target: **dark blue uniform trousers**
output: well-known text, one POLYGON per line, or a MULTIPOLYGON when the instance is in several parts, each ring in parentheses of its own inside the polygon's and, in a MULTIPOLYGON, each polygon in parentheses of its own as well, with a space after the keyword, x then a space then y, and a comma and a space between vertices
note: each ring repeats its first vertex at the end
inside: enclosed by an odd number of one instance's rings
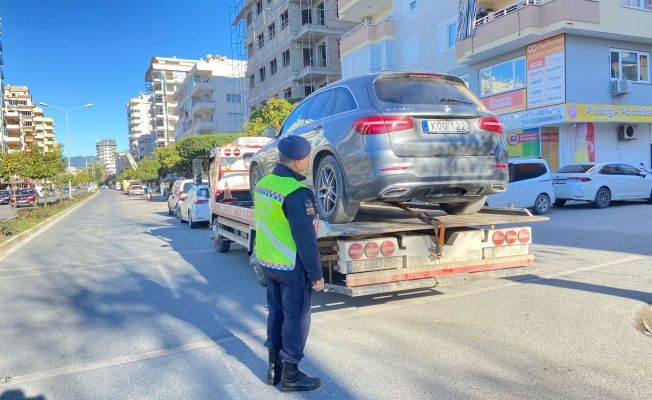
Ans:
POLYGON ((311 321, 310 307, 311 307, 312 288, 308 286, 301 286, 286 284, 271 279, 267 279, 267 300, 269 311, 268 318, 266 347, 276 350, 280 350, 280 354, 283 361, 298 364, 304 356, 303 351, 306 343, 311 321))

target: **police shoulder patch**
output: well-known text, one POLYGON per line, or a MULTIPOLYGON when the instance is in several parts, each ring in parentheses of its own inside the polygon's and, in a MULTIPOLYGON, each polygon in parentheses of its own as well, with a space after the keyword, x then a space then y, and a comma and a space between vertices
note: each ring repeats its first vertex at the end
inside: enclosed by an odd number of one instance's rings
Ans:
POLYGON ((311 200, 307 200, 305 201, 306 215, 314 215, 314 206, 311 200))

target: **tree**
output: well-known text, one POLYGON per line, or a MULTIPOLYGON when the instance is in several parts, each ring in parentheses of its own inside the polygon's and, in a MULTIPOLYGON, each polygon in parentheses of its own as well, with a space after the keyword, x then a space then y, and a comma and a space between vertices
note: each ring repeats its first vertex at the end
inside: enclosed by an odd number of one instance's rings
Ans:
MULTIPOLYGON (((27 170, 27 165, 24 161, 24 152, 17 152, 13 153, 3 154, 0 160, 0 175, 4 180, 9 181, 17 179, 24 177, 27 170)), ((14 189, 17 187, 13 184, 14 189)))
POLYGON ((184 168, 184 167, 190 169, 192 164, 192 160, 201 157, 207 157, 212 149, 216 147, 221 146, 227 143, 231 143, 240 137, 247 136, 243 133, 237 133, 233 134, 219 134, 192 136, 187 136, 175 144, 181 160, 179 164, 179 169, 184 168))
POLYGON ((265 105, 256 110, 251 114, 250 121, 246 123, 244 128, 246 133, 250 136, 262 136, 264 130, 268 128, 273 127, 278 130, 285 119, 296 106, 296 101, 293 103, 287 100, 274 98, 271 98, 265 105))
POLYGON ((97 184, 106 178, 106 171, 104 166, 98 161, 92 161, 87 164, 84 170, 89 178, 89 182, 94 182, 97 184))
POLYGON ((164 175, 175 172, 180 168, 181 158, 177 149, 176 145, 171 145, 164 147, 159 147, 154 150, 153 155, 160 163, 160 167, 159 174, 164 175))
POLYGON ((136 175, 139 180, 144 182, 151 181, 159 177, 159 171, 161 167, 161 163, 157 160, 144 160, 137 164, 138 167, 135 171, 136 175))
POLYGON ((120 176, 116 178, 116 182, 118 182, 124 180, 133 180, 137 178, 136 174, 133 168, 131 167, 130 167, 124 171, 120 176))

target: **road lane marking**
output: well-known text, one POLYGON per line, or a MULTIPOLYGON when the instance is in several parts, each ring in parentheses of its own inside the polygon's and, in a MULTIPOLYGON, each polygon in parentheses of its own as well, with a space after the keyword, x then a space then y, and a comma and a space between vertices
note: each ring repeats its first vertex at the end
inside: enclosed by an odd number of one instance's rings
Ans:
POLYGON ((162 273, 167 285, 168 285, 168 288, 171 292, 173 297, 177 299, 181 298, 181 295, 176 284, 176 283, 168 272, 163 266, 159 265, 159 269, 162 273))

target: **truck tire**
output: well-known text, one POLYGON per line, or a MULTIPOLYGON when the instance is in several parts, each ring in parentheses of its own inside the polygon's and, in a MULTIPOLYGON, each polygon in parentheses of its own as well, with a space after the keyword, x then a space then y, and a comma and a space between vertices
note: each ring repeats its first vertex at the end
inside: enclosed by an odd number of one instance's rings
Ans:
MULTIPOLYGON (((214 237, 213 242, 215 250, 219 253, 225 253, 229 251, 230 247, 231 241, 216 233, 214 237)), ((213 225, 211 226, 216 226, 218 223, 218 219, 217 217, 213 219, 213 225)))
POLYGON ((467 202, 441 203, 439 204, 443 211, 444 211, 448 214, 455 215, 468 215, 477 213, 483 206, 486 201, 486 196, 479 199, 467 202))
POLYGON ((315 174, 314 185, 317 210, 321 219, 334 224, 338 224, 351 222, 355 217, 359 208, 359 203, 349 202, 346 196, 345 189, 345 184, 342 171, 337 160, 332 154, 323 158, 320 162, 315 174))

